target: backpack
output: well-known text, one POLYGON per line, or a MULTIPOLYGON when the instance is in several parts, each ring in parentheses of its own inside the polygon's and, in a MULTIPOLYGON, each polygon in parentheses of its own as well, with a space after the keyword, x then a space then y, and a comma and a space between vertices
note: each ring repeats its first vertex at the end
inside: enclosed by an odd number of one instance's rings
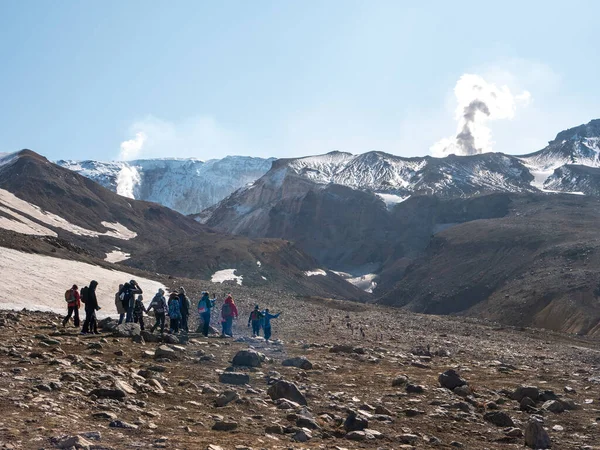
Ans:
POLYGON ((251 312, 251 320, 254 321, 258 321, 260 317, 259 314, 260 314, 259 311, 255 310, 251 312))
POLYGON ((228 317, 232 315, 232 309, 230 304, 226 303, 225 303, 222 308, 222 313, 223 317, 228 317))
POLYGON ((68 304, 69 303, 75 302, 76 299, 74 293, 73 295, 72 289, 68 289, 70 290, 65 291, 65 300, 68 304))
POLYGON ((173 299, 169 306, 169 316, 173 319, 178 319, 181 317, 180 310, 180 304, 178 299, 173 299))
POLYGON ((80 296, 81 302, 86 303, 89 297, 89 290, 88 286, 86 286, 81 289, 80 296))

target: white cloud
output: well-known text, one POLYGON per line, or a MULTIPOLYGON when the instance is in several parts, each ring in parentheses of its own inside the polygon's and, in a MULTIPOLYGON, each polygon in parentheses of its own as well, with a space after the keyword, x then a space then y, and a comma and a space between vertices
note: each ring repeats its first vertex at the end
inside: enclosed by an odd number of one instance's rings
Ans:
POLYGON ((247 145, 231 131, 220 126, 211 116, 197 116, 178 121, 168 121, 153 116, 149 116, 144 119, 136 121, 129 129, 134 138, 121 143, 120 159, 125 160, 149 158, 174 157, 192 157, 203 159, 218 158, 234 154, 248 154, 247 145))
POLYGON ((460 77, 454 89, 454 93, 456 100, 455 118, 458 123, 456 134, 452 137, 443 139, 434 144, 429 151, 435 156, 444 156, 450 154, 469 155, 493 151, 492 133, 488 123, 496 120, 513 119, 518 105, 523 107, 531 101, 531 95, 527 90, 515 95, 508 86, 491 83, 485 80, 482 76, 474 74, 465 74, 460 77))

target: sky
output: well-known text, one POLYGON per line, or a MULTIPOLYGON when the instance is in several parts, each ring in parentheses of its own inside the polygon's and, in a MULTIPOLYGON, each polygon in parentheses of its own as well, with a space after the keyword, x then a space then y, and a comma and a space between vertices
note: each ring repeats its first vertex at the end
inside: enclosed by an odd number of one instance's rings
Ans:
POLYGON ((539 150, 560 131, 600 117, 600 99, 597 18, 600 14, 600 1, 442 1, 412 2, 397 0, 210 1, 106 0, 70 1, 8 0, 0 2, 0 153, 29 148, 51 159, 97 159, 101 160, 170 157, 216 158, 234 154, 267 157, 294 157, 339 150, 354 153, 376 150, 403 156, 461 154, 495 151, 518 154, 539 150))

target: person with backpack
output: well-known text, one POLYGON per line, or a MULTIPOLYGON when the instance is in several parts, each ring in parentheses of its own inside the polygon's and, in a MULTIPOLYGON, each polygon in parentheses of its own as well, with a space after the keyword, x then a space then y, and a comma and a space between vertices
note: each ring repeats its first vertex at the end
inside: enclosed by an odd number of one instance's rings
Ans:
POLYGON ((147 310, 147 314, 154 308, 155 318, 155 324, 151 329, 151 333, 154 333, 155 329, 160 326, 161 334, 164 333, 165 322, 165 318, 167 310, 167 304, 164 295, 164 290, 160 287, 156 293, 147 310))
POLYGON ((254 310, 250 314, 248 322, 248 328, 252 324, 253 337, 256 337, 260 335, 261 321, 264 317, 264 314, 259 310, 259 306, 256 304, 254 310))
POLYGON ((123 304, 120 297, 120 293, 124 285, 125 284, 121 284, 119 285, 119 289, 115 294, 115 305, 118 315, 119 313, 119 318, 118 325, 122 324, 124 319, 125 319, 126 310, 124 309, 123 304))
POLYGON ((98 304, 96 293, 96 289, 98 285, 98 281, 92 280, 88 286, 81 289, 81 300, 85 305, 86 318, 84 322, 81 334, 89 334, 87 333, 99 334, 97 327, 96 312, 101 309, 98 304))
POLYGON ((181 306, 178 294, 176 292, 172 292, 169 297, 168 304, 168 314, 170 318, 170 333, 175 334, 179 333, 180 324, 181 318, 181 306))
POLYGON ((231 294, 228 294, 225 300, 221 310, 222 322, 222 337, 227 337, 225 336, 233 337, 232 328, 233 323, 233 319, 238 317, 238 311, 231 294))
POLYGON ((81 305, 80 296, 77 285, 73 285, 71 289, 67 290, 65 293, 65 299, 67 303, 68 311, 67 315, 63 320, 62 324, 64 328, 73 314, 74 321, 74 325, 77 329, 80 325, 79 310, 81 305))
POLYGON ((138 295, 134 303, 133 315, 133 319, 134 323, 139 323, 141 331, 145 330, 144 329, 144 321, 143 314, 148 312, 147 311, 143 303, 143 295, 138 295))
POLYGON ((184 287, 180 287, 179 294, 179 298, 181 309, 181 320, 180 327, 185 333, 189 332, 188 322, 189 318, 189 314, 191 307, 191 303, 186 294, 184 287))
POLYGON ((208 337, 210 327, 211 315, 211 311, 215 305, 215 300, 209 298, 208 292, 203 291, 200 299, 198 303, 198 310, 201 322, 202 330, 202 334, 206 337, 208 337))
POLYGON ((123 308, 126 312, 126 317, 125 322, 129 323, 133 321, 133 309, 135 301, 135 294, 143 294, 143 292, 135 280, 133 279, 123 285, 123 286, 119 291, 119 296, 121 300, 123 308))
POLYGON ((269 308, 265 309, 264 320, 264 335, 265 341, 269 341, 270 338, 272 333, 271 326, 271 319, 274 319, 279 317, 281 313, 282 312, 275 314, 270 314, 268 309, 269 308))

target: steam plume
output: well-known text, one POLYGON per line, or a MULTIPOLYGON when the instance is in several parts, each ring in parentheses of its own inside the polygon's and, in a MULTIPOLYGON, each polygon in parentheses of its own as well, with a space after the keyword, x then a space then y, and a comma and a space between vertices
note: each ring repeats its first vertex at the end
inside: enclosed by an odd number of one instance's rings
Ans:
POLYGON ((488 125, 489 121, 513 118, 518 104, 528 104, 531 95, 526 91, 514 96, 507 86, 499 86, 487 82, 480 76, 472 74, 464 74, 458 81, 454 89, 457 105, 455 116, 458 122, 457 132, 455 136, 441 140, 431 147, 431 153, 435 156, 445 156, 450 154, 463 155, 472 155, 493 151, 493 142, 491 136, 491 131, 488 125))

